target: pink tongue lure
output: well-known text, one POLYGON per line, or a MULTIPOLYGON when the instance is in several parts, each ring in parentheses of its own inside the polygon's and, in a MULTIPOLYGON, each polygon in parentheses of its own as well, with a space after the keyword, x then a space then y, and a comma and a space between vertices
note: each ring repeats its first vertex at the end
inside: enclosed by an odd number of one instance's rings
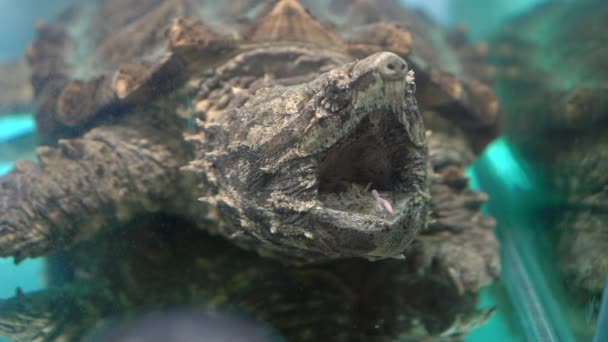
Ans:
POLYGON ((371 191, 372 198, 373 197, 377 202, 377 203, 381 205, 389 214, 393 214, 393 210, 392 206, 389 201, 381 197, 377 191, 375 189, 371 191))

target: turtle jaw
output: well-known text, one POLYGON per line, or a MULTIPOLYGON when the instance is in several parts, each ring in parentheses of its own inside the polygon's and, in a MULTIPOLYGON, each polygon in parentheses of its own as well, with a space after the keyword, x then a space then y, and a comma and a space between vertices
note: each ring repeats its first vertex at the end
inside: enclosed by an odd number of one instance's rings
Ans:
POLYGON ((380 109, 372 109, 363 115, 359 125, 318 158, 318 205, 312 213, 314 222, 332 235, 340 250, 346 251, 353 256, 362 256, 372 259, 394 257, 402 254, 417 233, 426 223, 426 200, 425 196, 426 180, 425 148, 415 144, 402 120, 407 113, 403 99, 399 105, 390 104, 380 109))

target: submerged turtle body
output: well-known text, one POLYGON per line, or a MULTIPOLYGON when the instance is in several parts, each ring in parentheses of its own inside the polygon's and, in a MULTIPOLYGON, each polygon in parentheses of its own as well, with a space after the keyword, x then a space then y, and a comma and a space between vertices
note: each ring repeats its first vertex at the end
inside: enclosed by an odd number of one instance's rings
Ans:
POLYGON ((608 234, 606 228, 608 221, 608 200, 606 189, 607 143, 606 134, 608 107, 608 73, 604 32, 598 29, 608 18, 608 9, 601 1, 580 1, 572 4, 559 3, 542 6, 528 15, 519 18, 505 29, 495 44, 494 55, 498 68, 498 79, 503 98, 507 99, 505 107, 508 112, 506 134, 529 164, 538 170, 549 200, 545 205, 551 209, 541 216, 556 235, 558 256, 567 286, 585 294, 585 302, 601 294, 608 271, 608 259, 605 252, 608 245, 608 234))
MULTIPOLYGON (((45 145, 38 148, 39 163, 18 161, 14 170, 0 180, 0 255, 22 258, 50 255, 50 289, 34 294, 20 294, 0 305, 0 332, 18 341, 79 339, 103 318, 184 305, 243 310, 270 323, 289 340, 368 340, 421 339, 436 336, 457 340, 488 318, 492 310, 475 310, 478 289, 499 275, 498 247, 492 230, 494 221, 478 212, 486 194, 469 190, 464 170, 496 132, 499 107, 481 72, 471 66, 484 55, 455 34, 445 34, 429 22, 399 7, 396 21, 411 18, 411 27, 366 18, 360 30, 330 29, 295 0, 252 3, 257 20, 223 18, 235 34, 223 36, 202 21, 232 11, 215 4, 201 6, 195 1, 175 0, 148 2, 108 0, 67 12, 56 24, 42 24, 28 55, 33 75, 32 82, 39 104, 36 115, 38 131, 45 145), (71 34, 81 23, 93 23, 91 29, 71 34), (442 39, 429 39, 430 30, 442 39)), ((327 2, 327 14, 345 4, 327 2)), ((365 2, 357 2, 349 12, 353 17, 365 2)))

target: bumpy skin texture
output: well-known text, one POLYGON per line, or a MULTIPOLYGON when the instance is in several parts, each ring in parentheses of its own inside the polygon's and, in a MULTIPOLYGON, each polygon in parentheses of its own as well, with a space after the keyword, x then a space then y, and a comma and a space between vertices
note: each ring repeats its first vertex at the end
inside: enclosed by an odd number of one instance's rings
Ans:
POLYGON ((239 109, 226 111, 219 119, 201 123, 200 156, 189 165, 194 171, 211 170, 202 173, 209 182, 203 188, 203 202, 217 207, 218 213, 225 220, 218 228, 221 235, 228 236, 236 243, 263 255, 289 260, 315 261, 330 258, 365 256, 372 258, 392 257, 401 254, 419 230, 425 227, 427 218, 426 167, 427 154, 422 119, 413 96, 406 88, 413 87, 413 82, 406 82, 408 71, 405 61, 392 53, 379 53, 362 60, 334 69, 311 82, 288 87, 277 86, 259 90, 239 109), (339 182, 368 182, 377 187, 384 186, 394 200, 396 215, 378 215, 373 203, 361 203, 363 215, 348 209, 348 202, 364 202, 347 194, 339 198, 346 204, 332 203, 328 189, 339 176, 339 182), (386 163, 391 165, 370 165, 366 163, 386 163))
MULTIPOLYGON (((48 146, 39 147, 40 163, 22 163, 0 182, 0 255, 17 258, 52 255, 49 281, 58 288, 33 294, 20 294, 0 305, 0 332, 18 341, 78 339, 101 318, 187 304, 220 309, 237 306, 272 324, 289 340, 360 339, 384 340, 437 338, 458 339, 487 319, 493 311, 475 310, 478 289, 499 277, 498 246, 493 234, 493 220, 479 214, 486 195, 470 190, 463 172, 496 129, 496 112, 486 112, 471 103, 483 103, 492 108, 494 97, 475 96, 467 80, 442 68, 442 61, 423 63, 420 55, 450 51, 454 63, 466 64, 465 44, 449 44, 450 35, 437 47, 419 35, 412 48, 399 48, 405 29, 392 22, 397 41, 384 42, 364 29, 351 44, 313 17, 297 0, 282 0, 263 7, 254 23, 240 22, 229 27, 251 26, 248 32, 271 30, 271 42, 244 35, 220 36, 197 18, 178 18, 184 13, 198 13, 196 2, 174 0, 142 3, 99 0, 97 11, 73 10, 55 24, 43 24, 28 54, 33 72, 33 84, 40 103, 37 113, 38 131, 48 146), (74 37, 67 29, 82 22, 98 23, 97 37, 74 37), (432 94, 437 89, 437 101, 419 104, 426 110, 422 115, 414 94, 432 94), (91 38, 96 48, 86 50, 86 38, 91 38), (415 84, 414 76, 426 81, 415 84)), ((203 18, 230 11, 215 4, 204 7, 203 18)))
POLYGON ((495 43, 494 56, 498 66, 499 87, 505 100, 505 107, 508 112, 506 133, 529 163, 540 171, 537 178, 543 181, 549 200, 542 215, 551 231, 557 232, 557 250, 566 285, 577 292, 584 294, 584 301, 601 293, 608 273, 608 260, 605 252, 608 245, 608 234, 606 228, 608 207, 606 167, 606 149, 608 142, 605 137, 608 109, 608 78, 606 52, 603 33, 595 29, 608 19, 608 8, 600 1, 581 1, 571 4, 553 4, 544 6, 512 23, 495 43))
POLYGON ((10 175, 0 181, 2 209, 2 255, 13 256, 18 260, 27 257, 44 255, 63 247, 89 238, 109 225, 127 221, 141 213, 162 210, 182 210, 179 205, 192 200, 184 190, 187 186, 178 169, 189 159, 187 145, 180 136, 180 128, 174 120, 163 120, 158 112, 151 109, 128 116, 124 120, 95 128, 80 138, 69 140, 60 140, 57 147, 42 146, 38 148, 39 163, 19 160, 10 175), (141 127, 141 120, 145 120, 150 124, 141 127), (24 226, 28 227, 27 231, 19 230, 24 226))

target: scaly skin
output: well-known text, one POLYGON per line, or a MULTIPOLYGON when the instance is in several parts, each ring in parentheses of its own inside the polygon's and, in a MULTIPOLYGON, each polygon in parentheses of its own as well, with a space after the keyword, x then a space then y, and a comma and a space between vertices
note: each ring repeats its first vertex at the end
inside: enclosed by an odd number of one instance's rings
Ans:
MULTIPOLYGON (((422 120, 412 93, 406 89, 414 84, 406 81, 408 70, 404 60, 392 53, 379 53, 362 60, 334 69, 310 82, 289 87, 278 86, 257 91, 253 97, 237 110, 228 110, 218 119, 201 123, 202 133, 198 142, 201 147, 189 168, 209 181, 201 191, 202 201, 216 207, 225 224, 218 226, 219 232, 244 248, 257 250, 261 255, 299 262, 308 262, 347 257, 385 258, 399 256, 410 243, 419 230, 425 227, 427 218, 426 167, 426 150, 422 120), (331 165, 336 151, 343 156, 353 152, 357 161, 341 160, 350 165, 340 180, 366 185, 360 182, 378 183, 371 186, 386 186, 383 190, 395 200, 396 212, 392 215, 378 215, 373 202, 360 204, 364 215, 339 205, 332 205, 324 193, 324 184, 333 182, 333 172, 340 165, 331 165), (395 161, 388 171, 395 172, 393 184, 380 185, 382 176, 369 175, 363 160, 370 153, 381 154, 372 144, 387 150, 386 157, 395 161), (330 180, 325 179, 324 167, 330 167, 330 180), (361 139, 370 139, 359 147, 361 139)), ((344 194, 342 201, 362 202, 344 194)))
MULTIPOLYGON (((81 17, 62 17, 65 23, 43 25, 29 53, 37 97, 42 100, 37 112, 38 128, 48 146, 40 147, 40 164, 22 164, 0 181, 5 191, 0 194, 0 255, 21 258, 61 253, 51 258, 50 265, 65 272, 50 275, 54 290, 16 296, 0 305, 0 332, 16 340, 81 339, 85 331, 107 316, 135 314, 143 310, 189 305, 217 308, 237 307, 273 324, 284 336, 294 340, 352 339, 403 340, 432 338, 459 339, 486 320, 492 311, 475 311, 478 289, 499 275, 498 247, 492 231, 494 222, 478 212, 487 196, 468 189, 464 170, 496 129, 492 97, 475 96, 490 89, 440 69, 440 60, 428 64, 405 48, 383 53, 388 46, 365 33, 355 46, 313 41, 324 27, 295 0, 282 0, 261 13, 254 29, 274 29, 273 42, 260 42, 264 34, 243 42, 218 35, 196 18, 171 19, 195 5, 191 1, 171 0, 133 10, 138 19, 110 30, 101 20, 86 20, 104 28, 94 40, 100 47, 81 57, 83 39, 70 36, 66 28, 81 17), (438 94, 424 118, 414 97, 417 92, 438 94), (373 190, 392 205, 392 214, 373 197, 373 190), (300 30, 285 29, 287 13, 300 30), (410 63, 425 81, 416 86, 410 63), (127 37, 133 39, 133 46, 120 53, 127 37), (366 50, 368 57, 354 60, 366 50)), ((110 10, 114 1, 100 1, 100 9, 110 10)), ((391 26, 396 37, 403 37, 403 28, 391 26)), ((433 51, 433 46, 421 37, 425 52, 433 51)), ((323 36, 339 39, 334 32, 323 36)))

